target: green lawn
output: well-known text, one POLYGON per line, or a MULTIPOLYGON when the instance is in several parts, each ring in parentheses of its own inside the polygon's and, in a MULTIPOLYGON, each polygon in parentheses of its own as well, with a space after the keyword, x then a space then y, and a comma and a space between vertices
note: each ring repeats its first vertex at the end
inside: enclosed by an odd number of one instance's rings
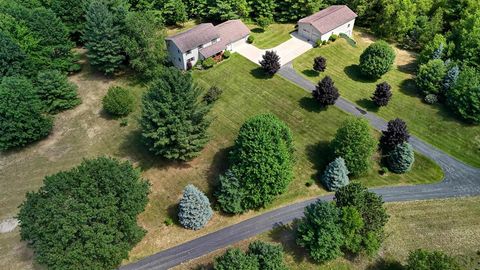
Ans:
POLYGON ((290 39, 290 33, 295 30, 295 24, 279 24, 275 23, 268 26, 267 29, 263 30, 257 26, 253 24, 249 24, 248 26, 251 30, 251 34, 255 39, 253 44, 257 47, 261 49, 269 49, 279 45, 284 42, 290 39))
POLYGON ((438 147, 448 153, 476 167, 480 167, 480 126, 474 126, 463 123, 450 113, 446 107, 440 104, 433 106, 423 103, 415 88, 412 72, 415 68, 413 64, 415 56, 405 51, 397 50, 397 59, 393 69, 377 81, 366 80, 360 75, 358 67, 358 60, 361 53, 368 45, 368 38, 361 32, 356 31, 355 36, 358 46, 354 47, 341 38, 337 42, 311 50, 294 61, 294 67, 306 77, 316 83, 325 75, 331 76, 343 97, 370 111, 376 112, 380 116, 388 120, 398 117, 406 121, 412 133, 426 141, 438 147), (386 80, 393 87, 393 96, 389 106, 377 110, 370 100, 376 84, 386 80), (327 70, 323 75, 312 70, 313 60, 317 56, 327 57, 327 70))

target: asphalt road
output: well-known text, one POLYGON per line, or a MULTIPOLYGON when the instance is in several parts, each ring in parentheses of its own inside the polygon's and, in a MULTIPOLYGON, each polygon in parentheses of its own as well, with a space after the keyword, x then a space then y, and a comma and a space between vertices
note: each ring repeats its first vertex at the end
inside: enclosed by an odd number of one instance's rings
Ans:
MULTIPOLYGON (((285 224, 291 223, 295 219, 302 217, 304 208, 318 199, 331 200, 333 195, 329 195, 294 204, 268 212, 185 243, 147 257, 137 262, 121 267, 122 270, 135 269, 166 269, 207 254, 218 249, 222 248, 285 224)), ((480 169, 474 168, 461 162, 417 138, 412 136, 410 142, 416 151, 434 160, 443 169, 445 176, 443 181, 435 184, 408 186, 377 188, 371 190, 381 195, 386 202, 420 200, 459 197, 480 195, 480 169)), ((348 113, 367 118, 376 129, 381 130, 386 129, 386 121, 373 114, 369 113, 344 99, 340 98, 335 105, 348 113)), ((290 63, 282 67, 279 74, 288 80, 298 85, 307 91, 312 91, 315 87, 313 83, 297 73, 290 63)))

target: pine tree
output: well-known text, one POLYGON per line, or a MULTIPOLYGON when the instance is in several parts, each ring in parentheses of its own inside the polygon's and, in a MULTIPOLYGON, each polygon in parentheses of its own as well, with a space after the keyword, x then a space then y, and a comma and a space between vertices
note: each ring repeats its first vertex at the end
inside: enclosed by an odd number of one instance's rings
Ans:
POLYGON ((123 21, 126 15, 126 9, 122 6, 115 6, 107 0, 101 1, 92 1, 87 9, 86 18, 85 33, 84 35, 85 45, 88 50, 87 56, 88 56, 91 65, 107 75, 113 74, 119 67, 121 62, 124 60, 122 44, 122 38, 121 34, 123 26, 123 21))
POLYGON ((413 165, 415 159, 414 156, 414 152, 412 147, 409 143, 405 142, 404 143, 397 145, 393 150, 389 151, 387 158, 387 162, 389 169, 393 172, 401 174, 410 171, 413 165))
POLYGON ((378 84, 374 93, 371 99, 378 106, 386 106, 392 96, 391 87, 387 82, 383 82, 383 83, 378 84))
POLYGON ((326 70, 327 62, 326 58, 322 57, 323 56, 319 56, 315 58, 314 61, 313 69, 316 71, 320 72, 324 72, 326 70))
POLYGON ((266 53, 261 57, 263 58, 260 62, 261 67, 265 70, 266 73, 272 76, 280 69, 280 58, 276 53, 275 51, 266 51, 266 53))
POLYGON ((156 155, 169 159, 186 161, 196 157, 208 141, 207 129, 211 123, 206 117, 210 107, 204 104, 200 98, 202 91, 198 86, 194 84, 190 74, 183 74, 177 68, 166 68, 159 78, 152 83, 149 89, 143 98, 143 105, 142 116, 140 122, 142 129, 142 135, 144 142, 150 151, 156 155))
POLYGON ((406 123, 402 120, 398 118, 389 121, 387 125, 387 130, 382 131, 382 135, 380 139, 380 146, 384 151, 388 151, 394 148, 398 145, 408 141, 410 137, 407 127, 406 123))
POLYGON ((213 210, 211 208, 209 199, 197 188, 193 185, 190 184, 185 187, 179 206, 179 222, 186 228, 196 230, 200 229, 206 225, 211 218, 213 214, 213 210))
POLYGON ((81 102, 78 97, 77 86, 69 81, 66 75, 56 70, 50 71, 41 71, 37 76, 35 83, 37 95, 39 96, 48 112, 57 112, 75 107, 77 105, 81 102))
POLYGON ((346 186, 349 182, 348 174, 349 172, 345 164, 345 159, 339 157, 330 163, 329 163, 322 176, 322 181, 326 188, 330 191, 334 191, 341 187, 346 186))
POLYGON ((330 76, 325 76, 318 84, 315 89, 312 93, 313 98, 318 101, 321 106, 323 106, 334 105, 336 101, 339 97, 340 95, 337 88, 334 85, 334 83, 330 76))

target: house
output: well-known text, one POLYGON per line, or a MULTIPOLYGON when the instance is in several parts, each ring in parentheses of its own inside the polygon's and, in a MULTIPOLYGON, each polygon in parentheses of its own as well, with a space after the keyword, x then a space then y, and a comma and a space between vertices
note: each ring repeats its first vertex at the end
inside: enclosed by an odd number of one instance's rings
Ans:
POLYGON ((177 67, 184 70, 190 68, 195 65, 197 61, 221 54, 226 50, 234 51, 241 45, 246 43, 250 32, 249 28, 240 20, 230 20, 215 26, 210 23, 202 23, 193 28, 186 31, 166 38, 166 42, 171 62, 177 67))
POLYGON ((334 5, 320 11, 310 16, 303 18, 298 21, 298 34, 309 41, 315 42, 319 40, 325 41, 329 39, 332 34, 344 34, 350 37, 352 36, 355 20, 357 16, 352 10, 345 5, 334 5))

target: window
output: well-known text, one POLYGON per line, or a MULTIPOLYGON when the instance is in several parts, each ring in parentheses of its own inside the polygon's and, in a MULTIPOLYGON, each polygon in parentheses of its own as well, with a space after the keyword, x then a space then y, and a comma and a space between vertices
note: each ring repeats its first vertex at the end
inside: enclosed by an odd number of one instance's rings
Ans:
POLYGON ((188 62, 193 62, 195 59, 195 57, 192 57, 188 59, 188 62))
POLYGON ((185 54, 190 54, 191 52, 191 50, 189 50, 185 52, 187 53, 185 54))
POLYGON ((181 53, 179 49, 177 49, 178 53, 181 53))
POLYGON ((350 27, 350 25, 349 23, 347 27, 350 27))
POLYGON ((181 58, 178 58, 178 61, 181 62, 181 58))

